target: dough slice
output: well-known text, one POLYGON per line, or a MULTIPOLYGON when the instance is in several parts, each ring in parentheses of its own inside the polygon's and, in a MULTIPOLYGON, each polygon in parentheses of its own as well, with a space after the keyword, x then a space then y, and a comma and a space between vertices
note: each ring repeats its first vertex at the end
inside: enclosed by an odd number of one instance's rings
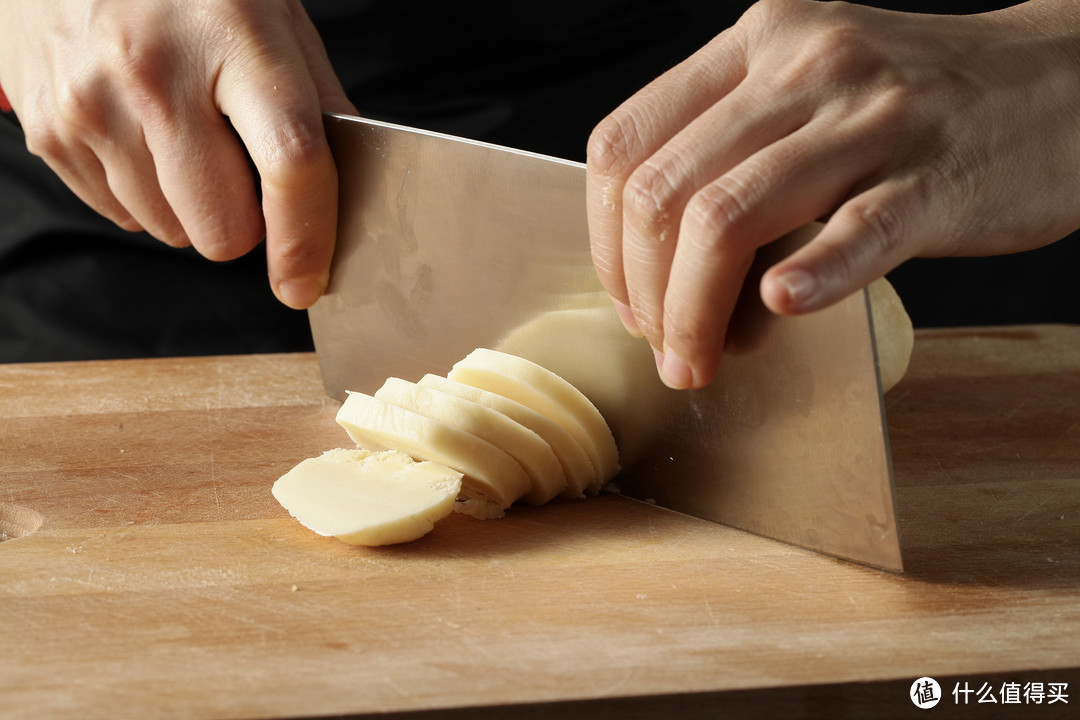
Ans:
POLYGON ((597 474, 591 487, 596 490, 614 476, 619 470, 618 454, 613 436, 604 418, 592 403, 576 388, 558 375, 524 358, 480 347, 455 365, 448 375, 450 379, 494 392, 521 403, 556 421, 576 438, 592 462, 597 474))
POLYGON ((401 451, 416 459, 433 461, 463 473, 462 494, 474 502, 456 508, 481 517, 497 517, 517 499, 528 493, 532 482, 520 464, 505 452, 472 434, 420 414, 361 393, 350 393, 337 414, 337 420, 357 445, 374 450, 389 449, 401 451))
POLYGON ((520 403, 498 394, 433 374, 427 374, 416 384, 427 387, 474 402, 498 412, 531 430, 548 443, 562 467, 566 486, 562 493, 563 497, 580 498, 595 481, 596 473, 591 462, 579 443, 566 429, 551 419, 520 403))
POLYGON ((536 433, 502 413, 473 401, 429 387, 420 385, 398 378, 389 378, 373 397, 418 413, 469 433, 506 452, 519 463, 531 479, 531 489, 524 497, 527 502, 536 505, 544 504, 565 490, 567 486, 566 476, 551 446, 536 433))
POLYGON ((869 284, 868 289, 882 392, 887 392, 899 382, 906 373, 914 346, 914 337, 913 324, 896 290, 887 279, 881 278, 869 284))
POLYGON ((302 524, 320 535, 336 537, 350 544, 372 546, 402 543, 418 539, 432 530, 435 523, 451 513, 461 488, 462 473, 432 462, 417 462, 405 454, 392 451, 373 452, 365 449, 334 449, 318 457, 304 460, 276 481, 272 488, 273 496, 302 524))
POLYGON ((678 393, 666 387, 658 378, 654 354, 647 341, 626 332, 607 293, 602 291, 567 295, 564 306, 538 314, 509 332, 494 345, 493 349, 526 358, 558 375, 583 392, 606 420, 616 441, 621 467, 629 467, 643 453, 654 447, 657 418, 663 416, 668 405, 678 397, 678 393), (602 349, 602 353, 589 353, 588 348, 602 349))

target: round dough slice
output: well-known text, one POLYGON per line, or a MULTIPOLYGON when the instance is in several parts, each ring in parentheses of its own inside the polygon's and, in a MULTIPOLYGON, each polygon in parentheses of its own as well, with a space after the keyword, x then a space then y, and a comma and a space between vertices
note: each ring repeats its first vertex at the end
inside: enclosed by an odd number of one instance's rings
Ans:
POLYGON ((337 414, 337 421, 359 446, 374 450, 390 449, 403 452, 416 459, 434 461, 463 473, 462 494, 475 502, 465 509, 470 514, 487 517, 497 517, 516 500, 529 492, 532 482, 519 463, 502 450, 471 434, 420 414, 361 393, 350 393, 337 414))
POLYGON ((615 439, 621 467, 627 468, 656 445, 656 419, 665 415, 670 404, 679 399, 679 393, 664 385, 657 374, 654 353, 646 340, 626 333, 608 293, 600 291, 567 295, 564 306, 537 314, 509 332, 494 345, 493 349, 526 358, 558 375, 583 392, 606 420, 615 439), (580 352, 587 348, 603 349, 598 353, 580 352))
POLYGON ((883 393, 887 392, 901 380, 907 371, 914 344, 913 324, 896 290, 886 278, 880 278, 869 285, 867 289, 869 295, 880 378, 883 393))
POLYGON ((393 451, 374 452, 363 449, 334 449, 318 457, 304 460, 276 481, 271 492, 284 508, 302 524, 320 535, 333 536, 353 545, 375 546, 408 542, 419 538, 431 531, 436 523, 451 513, 461 488, 462 473, 432 462, 417 462, 407 455, 393 451))
POLYGON ((566 476, 551 446, 536 433, 500 412, 464 398, 397 378, 387 378, 382 387, 374 393, 374 397, 421 414, 438 421, 460 429, 488 442, 507 453, 519 463, 532 480, 531 489, 523 498, 531 504, 542 505, 563 492, 567 486, 566 476))
POLYGON ((566 429, 551 419, 520 403, 495 393, 432 374, 427 374, 416 384, 457 396, 495 410, 534 432, 549 444, 562 467, 566 483, 562 496, 570 498, 582 498, 586 490, 594 484, 596 473, 591 462, 579 443, 566 429))
POLYGON ((597 471, 593 486, 598 488, 617 474, 619 467, 618 454, 612 433, 603 417, 593 404, 576 388, 558 375, 524 358, 484 348, 478 348, 456 364, 448 375, 450 379, 494 392, 526 405, 558 422, 579 441, 597 471))

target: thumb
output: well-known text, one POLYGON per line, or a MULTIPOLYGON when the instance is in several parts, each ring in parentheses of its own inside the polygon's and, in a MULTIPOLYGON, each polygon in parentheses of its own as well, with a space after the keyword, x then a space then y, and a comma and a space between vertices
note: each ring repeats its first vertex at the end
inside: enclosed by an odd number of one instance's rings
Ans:
POLYGON ((888 185, 879 185, 850 200, 838 209, 815 237, 793 254, 770 268, 760 281, 760 296, 768 308, 777 314, 796 315, 815 311, 836 303, 874 281, 917 253, 928 228, 920 227, 927 222, 925 212, 919 212, 909 194, 888 185))

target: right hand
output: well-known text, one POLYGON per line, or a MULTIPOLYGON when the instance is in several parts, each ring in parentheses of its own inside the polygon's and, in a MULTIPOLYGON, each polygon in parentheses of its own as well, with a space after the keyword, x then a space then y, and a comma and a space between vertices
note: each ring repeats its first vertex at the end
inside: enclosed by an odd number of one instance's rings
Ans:
POLYGON ((7 0, 0 4, 0 23, 5 39, 0 46, 0 82, 25 131, 28 149, 41 157, 84 202, 128 231, 144 230, 171 246, 193 246, 208 259, 229 260, 249 252, 265 236, 271 288, 284 303, 295 308, 309 307, 325 290, 336 230, 337 174, 323 131, 321 111, 355 112, 333 70, 317 33, 299 0, 105 0, 89 3, 82 0, 7 0), (262 178, 261 207, 248 158, 262 178))

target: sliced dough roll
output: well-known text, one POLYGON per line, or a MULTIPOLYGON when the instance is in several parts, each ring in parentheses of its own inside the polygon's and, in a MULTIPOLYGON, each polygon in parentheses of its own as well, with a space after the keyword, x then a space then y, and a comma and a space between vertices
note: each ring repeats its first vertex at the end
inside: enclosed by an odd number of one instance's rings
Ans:
POLYGON ((486 502, 498 507, 470 509, 470 513, 497 517, 516 500, 531 491, 531 480, 519 463, 504 451, 467 432, 417 413, 361 393, 350 393, 337 414, 337 420, 357 445, 370 449, 389 449, 401 451, 414 458, 440 463, 463 473, 462 494, 482 505, 486 502))
POLYGON ((524 497, 527 502, 536 505, 544 504, 564 491, 567 486, 566 476, 559 461, 550 445, 535 432, 500 412, 459 396, 397 378, 389 378, 379 390, 374 393, 375 398, 421 414, 469 433, 504 451, 519 462, 531 479, 531 489, 524 497))
POLYGON ((427 374, 417 384, 424 387, 429 387, 479 404, 502 414, 534 432, 547 442, 561 465, 566 483, 566 488, 562 493, 563 497, 578 498, 583 496, 586 489, 593 485, 597 475, 590 460, 576 439, 561 425, 529 407, 496 393, 433 374, 427 374))
POLYGON ((271 493, 285 509, 302 524, 320 535, 336 537, 350 544, 372 546, 409 542, 431 532, 435 523, 451 513, 461 488, 462 473, 433 462, 417 462, 403 453, 392 451, 373 452, 365 449, 333 449, 318 457, 306 459, 276 481, 271 493))
POLYGON ((627 333, 608 294, 602 291, 566 295, 565 306, 537 314, 502 337, 493 349, 526 358, 558 375, 583 392, 606 420, 616 441, 621 467, 628 467, 643 453, 654 445, 656 420, 679 394, 664 385, 658 378, 654 355, 648 343, 627 333), (602 348, 602 355, 590 354, 589 348, 602 348))
POLYGON ((576 388, 558 375, 524 358, 480 347, 455 365, 448 375, 449 379, 491 391, 526 405, 556 421, 575 437, 591 460, 597 472, 593 485, 597 489, 614 476, 619 470, 618 455, 614 439, 606 422, 594 405, 576 388))
POLYGON ((897 292, 887 279, 881 277, 868 286, 873 321, 876 353, 878 361, 882 393, 887 392, 901 380, 907 371, 914 344, 913 324, 897 292))

